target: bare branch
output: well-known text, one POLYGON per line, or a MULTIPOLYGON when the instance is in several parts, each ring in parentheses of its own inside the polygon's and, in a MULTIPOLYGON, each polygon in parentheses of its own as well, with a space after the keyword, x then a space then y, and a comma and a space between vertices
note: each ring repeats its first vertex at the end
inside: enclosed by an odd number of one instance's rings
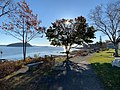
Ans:
POLYGON ((90 11, 90 17, 97 29, 102 32, 106 35, 107 35, 111 42, 115 45, 118 43, 118 39, 120 42, 119 38, 120 40, 120 36, 118 35, 118 31, 120 28, 120 1, 119 1, 115 3, 111 3, 105 6, 100 6, 102 5, 97 6, 94 10, 93 9, 91 13, 90 11))
POLYGON ((3 0, 5 1, 0 1, 1 5, 0 3, 0 10, 1 14, 0 12, 0 17, 2 17, 2 16, 7 14, 16 9, 15 8, 14 6, 16 5, 12 5, 12 0, 3 0))

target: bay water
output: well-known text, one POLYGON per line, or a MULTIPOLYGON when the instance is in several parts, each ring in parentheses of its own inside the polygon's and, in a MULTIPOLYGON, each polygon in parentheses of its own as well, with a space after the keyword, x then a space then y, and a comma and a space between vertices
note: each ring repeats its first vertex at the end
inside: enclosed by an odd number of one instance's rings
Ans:
MULTIPOLYGON (((46 55, 64 55, 60 52, 63 52, 65 50, 61 47, 57 47, 47 46, 35 46, 33 47, 27 47, 27 50, 26 57, 31 56, 29 57, 34 57, 35 55, 40 56, 44 57, 42 56, 46 55)), ((22 55, 23 50, 22 52, 22 47, 14 47, 0 46, 0 59, 16 60, 23 59, 23 53, 22 55)))

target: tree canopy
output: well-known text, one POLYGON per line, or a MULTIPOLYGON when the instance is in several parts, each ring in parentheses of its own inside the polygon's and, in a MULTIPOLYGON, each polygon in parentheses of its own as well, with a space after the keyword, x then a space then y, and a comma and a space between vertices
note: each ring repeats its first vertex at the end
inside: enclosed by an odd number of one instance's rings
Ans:
POLYGON ((96 37, 94 35, 95 31, 93 26, 89 26, 87 22, 86 23, 86 19, 82 16, 80 16, 74 19, 66 19, 56 20, 53 24, 52 22, 52 26, 51 26, 47 29, 46 36, 51 43, 52 45, 57 46, 65 46, 66 53, 69 53, 70 50, 72 45, 77 44, 81 45, 83 43, 90 43, 92 42, 91 38, 92 39, 96 37))

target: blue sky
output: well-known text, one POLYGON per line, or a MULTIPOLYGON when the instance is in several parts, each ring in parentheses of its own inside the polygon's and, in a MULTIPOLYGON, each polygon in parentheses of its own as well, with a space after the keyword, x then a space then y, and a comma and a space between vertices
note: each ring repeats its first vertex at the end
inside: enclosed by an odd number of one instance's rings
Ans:
MULTIPOLYGON (((88 14, 89 14, 91 9, 94 9, 96 5, 105 4, 107 3, 117 1, 115 0, 26 0, 26 1, 29 5, 32 10, 35 14, 38 14, 39 19, 42 21, 41 26, 44 26, 48 28, 51 24, 53 22, 57 19, 65 18, 67 19, 71 18, 75 18, 82 15, 83 16, 86 18, 88 23, 90 24, 90 19, 88 18, 88 14)), ((20 42, 20 41, 16 39, 11 36, 5 35, 4 33, 0 32, 0 45, 3 44, 1 45, 5 44, 6 45, 12 43, 20 42)), ((30 41, 31 44, 34 45, 49 45, 49 41, 44 37, 45 38, 37 38, 30 41)), ((106 39, 106 35, 105 37, 102 33, 96 33, 96 37, 98 38, 94 39, 94 42, 99 41, 100 34, 101 36, 102 34, 102 39, 104 40, 106 39)), ((0 17, 0 22, 1 24, 2 20, 0 17)))

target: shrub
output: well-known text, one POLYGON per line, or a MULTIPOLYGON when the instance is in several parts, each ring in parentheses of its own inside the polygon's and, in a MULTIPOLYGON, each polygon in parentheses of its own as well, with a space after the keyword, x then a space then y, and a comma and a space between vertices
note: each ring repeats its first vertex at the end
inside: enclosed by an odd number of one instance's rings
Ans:
MULTIPOLYGON (((23 60, 18 60, 20 61, 12 61, 0 62, 0 78, 2 78, 14 72, 15 71, 20 70, 18 69, 22 68, 23 62, 23 60)), ((33 58, 30 57, 26 58, 25 62, 24 63, 24 64, 28 64, 42 61, 44 62, 42 66, 44 68, 43 71, 46 70, 50 69, 55 63, 55 58, 51 56, 46 56, 45 58, 41 57, 33 58)), ((41 69, 41 66, 40 67, 41 69)))
POLYGON ((89 54, 87 52, 83 52, 82 54, 81 52, 81 56, 87 56, 89 54))
POLYGON ((11 61, 8 61, 0 63, 0 78, 2 78, 8 75, 21 68, 23 66, 21 65, 17 62, 11 61))
POLYGON ((99 53, 99 50, 96 50, 97 53, 99 53))
POLYGON ((88 51, 86 50, 79 50, 76 55, 83 56, 87 56, 88 55, 88 51))

